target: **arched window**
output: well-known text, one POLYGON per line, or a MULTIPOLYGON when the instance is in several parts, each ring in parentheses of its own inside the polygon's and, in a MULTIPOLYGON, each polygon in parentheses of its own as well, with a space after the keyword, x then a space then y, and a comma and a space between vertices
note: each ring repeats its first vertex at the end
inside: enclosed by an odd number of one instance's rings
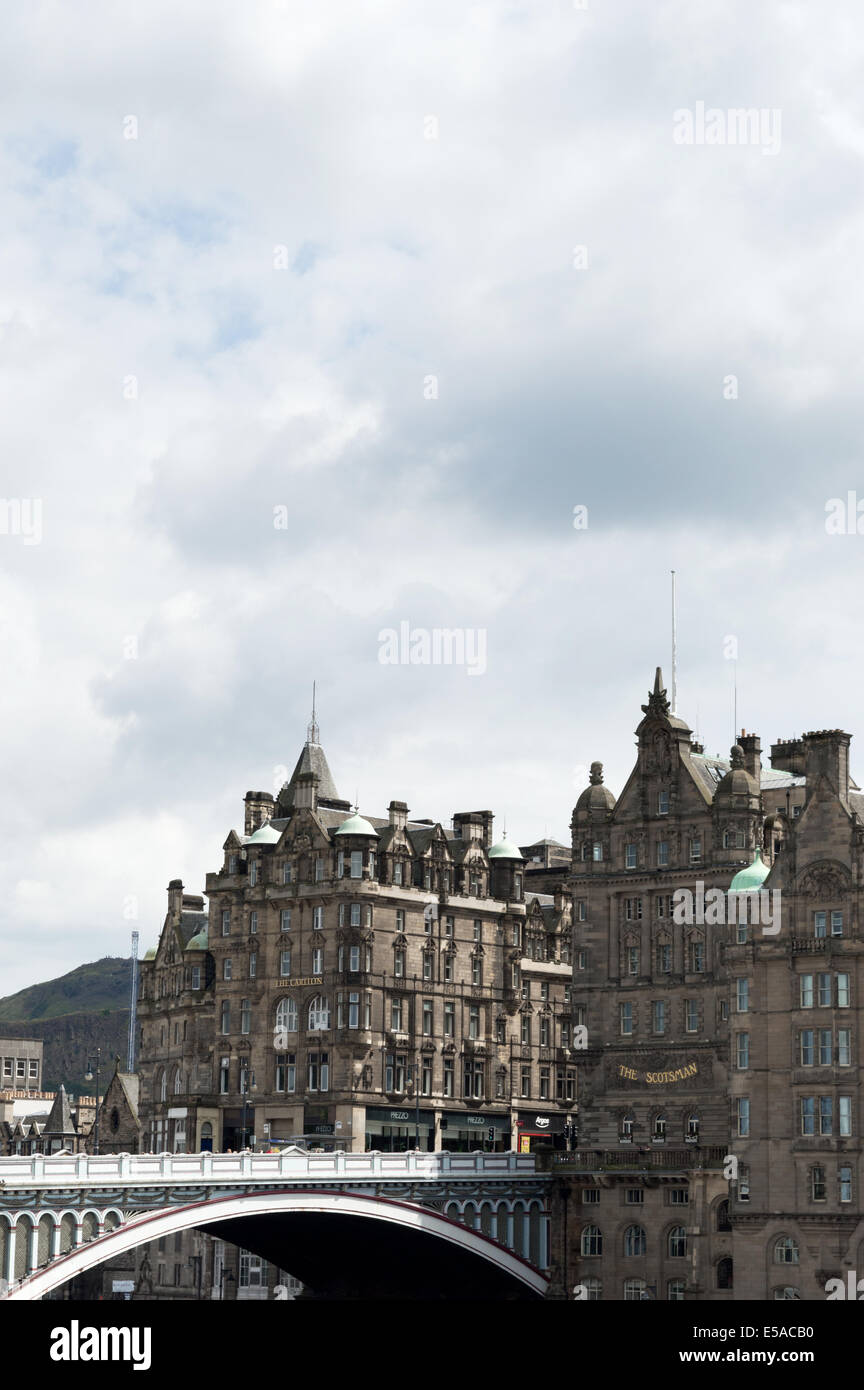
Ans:
POLYGON ((298 1014, 296 1002, 290 998, 283 998, 277 1005, 275 1018, 276 1028, 279 1032, 296 1032, 298 1028, 298 1014))
POLYGON ((318 995, 313 998, 309 1005, 308 1012, 308 1031, 322 1031, 330 1028, 330 1008, 328 999, 324 996, 318 995))
POLYGON ((652 1131, 652 1138, 656 1140, 666 1140, 667 1122, 665 1114, 661 1113, 654 1116, 652 1131))
POLYGON ((697 1114, 691 1114, 687 1116, 685 1134, 688 1139, 698 1139, 700 1122, 697 1114))
POLYGON ((603 1238, 601 1228, 590 1224, 583 1229, 581 1239, 581 1255, 586 1256, 598 1256, 603 1254, 603 1238))
POLYGON ((774 1248, 774 1262, 782 1264, 799 1264, 799 1248, 797 1242, 791 1237, 782 1237, 776 1241, 774 1248))
POLYGON ((635 1122, 634 1116, 629 1112, 623 1116, 621 1127, 621 1137, 626 1138, 632 1138, 635 1122))
POLYGON ((719 1289, 733 1289, 733 1263, 732 1259, 727 1257, 718 1262, 716 1270, 716 1287, 719 1289))
POLYGON ((646 1254, 646 1237, 644 1228, 636 1225, 627 1228, 624 1237, 624 1256, 642 1256, 646 1254))
POLYGON ((669 1233, 668 1242, 668 1251, 670 1257, 685 1257, 687 1253, 687 1240, 685 1227, 680 1225, 672 1228, 669 1233))
POLYGON ((175 1070, 174 1077, 174 1083, 173 1088, 175 1096, 183 1093, 183 1072, 179 1067, 175 1070))
POLYGON ((716 1213, 716 1229, 719 1231, 729 1231, 732 1229, 729 1217, 729 1200, 724 1200, 719 1203, 716 1213))
POLYGON ((160 1099, 164 1102, 167 1098, 167 1087, 168 1083, 167 1072, 163 1070, 160 1077, 160 1099))

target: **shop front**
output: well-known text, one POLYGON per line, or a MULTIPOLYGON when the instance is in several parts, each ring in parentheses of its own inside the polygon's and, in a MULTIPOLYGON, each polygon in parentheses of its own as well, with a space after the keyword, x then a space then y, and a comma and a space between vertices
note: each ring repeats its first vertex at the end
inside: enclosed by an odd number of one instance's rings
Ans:
POLYGON ((469 1152, 475 1150, 503 1152, 510 1149, 510 1120, 508 1115, 458 1112, 443 1112, 441 1119, 441 1149, 453 1152, 469 1152))
POLYGON ((365 1146, 367 1151, 374 1150, 385 1152, 403 1152, 417 1147, 417 1140, 419 1135, 419 1148, 423 1151, 432 1151, 434 1147, 434 1112, 422 1109, 418 1112, 413 1108, 367 1107, 365 1114, 365 1146))
POLYGON ((573 1123, 574 1116, 566 1113, 552 1112, 523 1111, 519 1113, 517 1120, 517 1152, 528 1153, 540 1148, 566 1149, 567 1145, 568 1126, 573 1123))

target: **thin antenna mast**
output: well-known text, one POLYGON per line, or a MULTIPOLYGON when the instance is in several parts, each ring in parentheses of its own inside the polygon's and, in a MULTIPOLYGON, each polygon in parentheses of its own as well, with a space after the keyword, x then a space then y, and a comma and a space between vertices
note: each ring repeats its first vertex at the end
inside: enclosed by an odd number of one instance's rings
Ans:
POLYGON ((133 1073, 135 1069, 135 1061, 137 1022, 138 959, 138 951, 139 935, 138 931, 132 931, 131 938, 132 977, 131 982, 131 994, 130 1017, 127 1054, 127 1072, 133 1073))
POLYGON ((672 697, 671 706, 673 715, 677 715, 677 624, 676 601, 676 580, 675 571, 671 570, 672 580, 672 697))

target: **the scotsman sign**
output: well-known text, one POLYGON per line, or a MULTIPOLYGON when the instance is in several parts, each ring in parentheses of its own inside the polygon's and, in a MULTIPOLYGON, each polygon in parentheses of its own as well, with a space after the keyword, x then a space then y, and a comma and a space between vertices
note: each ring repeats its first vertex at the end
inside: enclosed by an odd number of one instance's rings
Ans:
POLYGON ((632 1081, 640 1081, 647 1084, 665 1084, 686 1079, 698 1074, 698 1066, 694 1061, 683 1066, 671 1070, 657 1071, 638 1071, 634 1068, 619 1065, 618 1070, 619 1075, 624 1079, 632 1081))

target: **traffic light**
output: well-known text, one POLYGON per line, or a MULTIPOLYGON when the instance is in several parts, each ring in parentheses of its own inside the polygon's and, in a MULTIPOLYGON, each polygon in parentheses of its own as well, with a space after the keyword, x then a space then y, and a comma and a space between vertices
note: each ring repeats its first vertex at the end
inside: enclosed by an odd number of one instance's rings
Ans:
POLYGON ((490 1143, 494 1143, 495 1139, 495 1130, 494 1126, 490 1126, 487 1132, 487 1136, 490 1143))

